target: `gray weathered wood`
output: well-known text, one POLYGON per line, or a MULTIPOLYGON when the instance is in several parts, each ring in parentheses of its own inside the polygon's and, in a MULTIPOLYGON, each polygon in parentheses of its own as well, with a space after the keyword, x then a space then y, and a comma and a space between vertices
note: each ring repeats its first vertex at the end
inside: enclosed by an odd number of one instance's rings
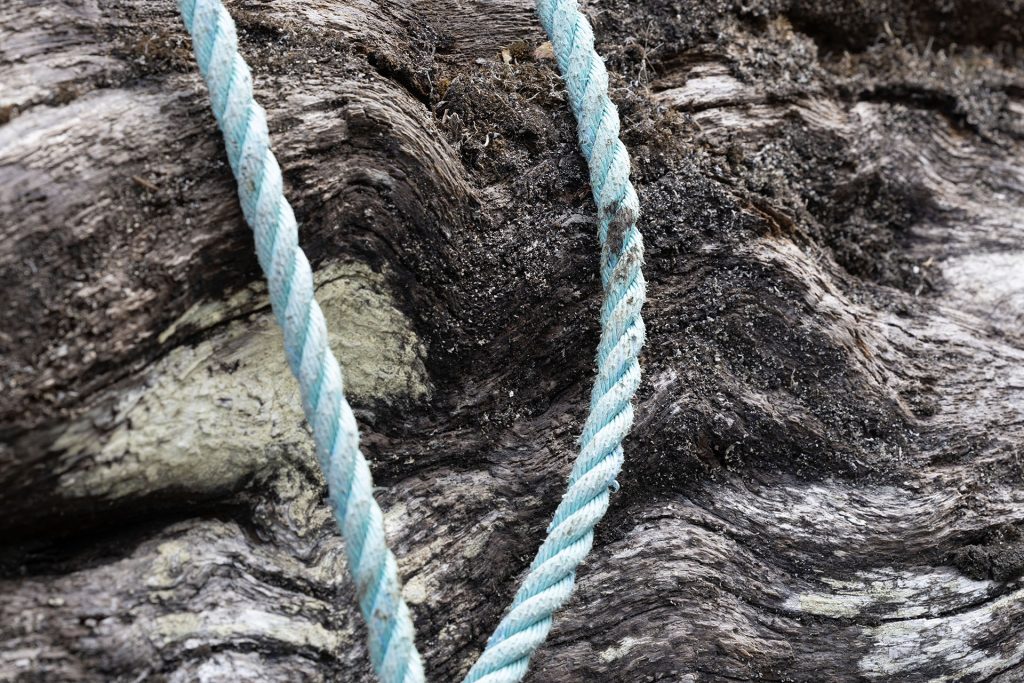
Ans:
MULTIPOLYGON (((608 63, 644 211, 650 291, 645 376, 620 491, 579 576, 577 592, 533 666, 529 681, 1017 681, 1024 678, 1024 117, 1023 9, 1011 2, 663 2, 587 4, 608 63)), ((372 681, 335 530, 222 149, 186 36, 171 0, 6 0, 0 4, 0 533, 0 681, 372 681)), ((283 170, 358 417, 432 681, 456 680, 466 671, 513 593, 561 493, 590 390, 599 290, 593 209, 563 89, 528 1, 236 0, 230 3, 283 170)))

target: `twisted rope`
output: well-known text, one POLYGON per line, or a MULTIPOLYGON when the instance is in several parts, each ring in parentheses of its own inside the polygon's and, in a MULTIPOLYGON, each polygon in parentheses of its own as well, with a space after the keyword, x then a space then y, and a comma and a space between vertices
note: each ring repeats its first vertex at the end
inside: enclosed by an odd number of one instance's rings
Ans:
POLYGON ((466 683, 517 683, 525 675, 531 655, 545 640, 551 628, 553 613, 568 600, 574 585, 576 568, 591 550, 594 528, 609 506, 609 487, 617 487, 615 480, 623 461, 622 442, 633 423, 632 399, 640 383, 638 356, 646 334, 640 312, 645 299, 646 285, 642 272, 643 244, 636 223, 639 212, 638 198, 629 180, 630 160, 619 136, 620 125, 617 110, 608 97, 608 76, 603 62, 594 49, 592 28, 574 0, 537 0, 538 16, 551 42, 578 124, 580 148, 588 162, 593 195, 599 214, 599 237, 602 249, 601 273, 605 296, 601 316, 601 335, 597 356, 598 373, 591 395, 590 411, 580 438, 581 449, 571 473, 567 490, 548 528, 548 533, 518 591, 509 610, 488 641, 486 648, 465 679, 466 683))
MULTIPOLYGON (((341 369, 329 348, 324 317, 314 298, 311 269, 297 241, 297 228, 292 209, 283 195, 280 169, 270 149, 265 111, 253 100, 251 74, 238 52, 235 26, 219 0, 178 0, 223 135, 245 218, 254 232, 258 259, 267 279, 272 308, 284 334, 286 357, 300 385, 304 411, 313 431, 317 454, 328 484, 330 500, 345 541, 348 566, 369 632, 369 649, 374 668, 383 683, 418 683, 425 680, 408 609, 401 596, 395 559, 385 544, 381 510, 373 498, 371 474, 359 449, 357 424, 344 396, 341 369)), ((593 196, 598 208, 602 282, 605 294, 597 359, 598 371, 577 458, 566 491, 541 546, 511 606, 466 678, 466 682, 504 683, 521 681, 531 656, 550 631, 553 613, 568 600, 574 585, 576 568, 592 548, 594 526, 604 515, 623 460, 622 442, 633 423, 632 399, 641 379, 637 357, 645 336, 640 311, 645 298, 642 239, 636 227, 638 199, 629 179, 629 157, 619 138, 619 117, 607 94, 607 71, 594 49, 592 29, 574 0, 538 0, 538 13, 554 49, 578 123, 580 147, 589 164, 593 196)))
POLYGON ((386 544, 381 511, 372 495, 373 485, 367 462, 360 451, 357 423, 343 393, 342 371, 329 347, 325 319, 314 297, 313 279, 308 261, 298 244, 294 212, 283 195, 281 170, 270 148, 265 111, 253 100, 251 72, 238 52, 235 25, 219 0, 179 0, 180 11, 193 42, 196 59, 209 90, 213 110, 223 135, 243 212, 254 233, 258 259, 267 279, 272 309, 283 332, 287 361, 299 383, 304 411, 313 432, 318 458, 325 475, 333 510, 344 537, 348 569, 354 581, 360 608, 368 626, 369 653, 379 679, 384 683, 423 683, 423 666, 415 645, 409 610, 402 598, 395 559, 386 544))

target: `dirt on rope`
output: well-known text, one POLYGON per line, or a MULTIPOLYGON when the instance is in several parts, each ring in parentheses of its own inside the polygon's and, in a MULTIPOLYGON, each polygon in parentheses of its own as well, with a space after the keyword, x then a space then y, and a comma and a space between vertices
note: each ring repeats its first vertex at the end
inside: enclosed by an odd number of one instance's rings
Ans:
MULTIPOLYGON (((1024 7, 996 2, 599 2, 584 4, 607 62, 640 197, 649 289, 644 374, 620 488, 578 578, 577 592, 534 662, 527 681, 1019 681, 1024 674, 1024 241, 1024 7)), ((324 491, 216 126, 174 3, 143 0, 13 0, 0 10, 0 474, 0 681, 372 680, 360 623, 324 491)), ((600 294, 596 216, 564 89, 530 2, 228 1, 269 127, 361 430, 431 681, 463 676, 511 597, 564 487, 592 382, 600 294)))

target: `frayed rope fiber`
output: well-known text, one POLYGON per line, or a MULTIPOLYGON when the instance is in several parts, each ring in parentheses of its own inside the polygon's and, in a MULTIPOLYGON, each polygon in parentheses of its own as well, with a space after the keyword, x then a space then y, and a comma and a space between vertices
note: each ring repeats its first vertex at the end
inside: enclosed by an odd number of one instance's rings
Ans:
MULTIPOLYGON (((367 626, 370 657, 381 683, 417 683, 425 680, 422 661, 415 644, 409 609, 402 598, 395 559, 386 544, 381 511, 373 497, 370 469, 359 449, 358 425, 344 396, 341 368, 330 349, 323 315, 314 297, 312 271, 298 243, 295 216, 284 195, 280 168, 270 148, 265 112, 253 99, 251 73, 238 51, 235 25, 219 0, 179 0, 180 9, 225 142, 243 213, 254 234, 258 259, 267 279, 272 309, 283 332, 287 360, 299 383, 304 410, 313 432, 318 457, 327 481, 330 501, 345 542, 347 562, 367 626)), ((608 97, 607 69, 594 49, 592 29, 574 0, 538 0, 538 14, 551 42, 578 123, 580 147, 588 162, 593 196, 598 209, 602 283, 604 290, 596 379, 576 461, 566 491, 541 546, 510 607, 465 680, 469 683, 515 683, 525 675, 531 655, 543 642, 551 628, 553 613, 568 600, 574 585, 576 569, 592 548, 594 527, 604 515, 623 460, 622 443, 634 420, 631 402, 640 382, 639 354, 646 334, 640 312, 645 299, 642 238, 636 226, 639 210, 638 198, 629 180, 630 161, 620 138, 618 112, 608 97)))

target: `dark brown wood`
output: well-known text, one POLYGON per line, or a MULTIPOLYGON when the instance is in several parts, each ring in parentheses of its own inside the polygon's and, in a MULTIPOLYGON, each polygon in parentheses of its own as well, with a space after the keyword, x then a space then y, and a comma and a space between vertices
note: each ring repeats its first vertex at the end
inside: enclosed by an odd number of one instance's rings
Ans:
MULTIPOLYGON (((1012 2, 667 2, 587 4, 609 70, 643 208, 649 288, 644 378, 621 484, 569 604, 529 674, 528 681, 1018 681, 1024 679, 1024 68, 1024 11, 1012 2)), ((335 529, 220 141, 186 35, 171 0, 8 0, 0 5, 0 573, 0 681, 372 681, 335 529)), ((562 85, 528 1, 229 1, 271 131, 359 421, 432 681, 454 681, 466 672, 512 595, 563 489, 591 384, 600 297, 593 207, 562 85)))

